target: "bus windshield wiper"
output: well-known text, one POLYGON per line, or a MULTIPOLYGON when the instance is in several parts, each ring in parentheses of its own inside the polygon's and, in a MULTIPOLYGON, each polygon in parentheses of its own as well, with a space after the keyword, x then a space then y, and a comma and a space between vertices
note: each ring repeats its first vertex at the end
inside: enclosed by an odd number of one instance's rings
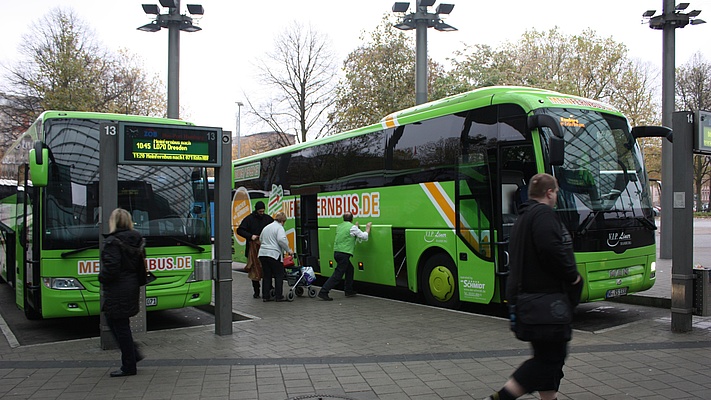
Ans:
POLYGON ((99 247, 98 243, 92 245, 72 250, 61 253, 61 257, 64 258, 68 257, 68 256, 72 255, 91 249, 95 249, 99 247))
POLYGON ((632 210, 622 210, 615 209, 611 210, 599 210, 592 212, 590 212, 580 225, 576 233, 579 235, 585 235, 589 229, 593 222, 599 214, 618 213, 629 213, 634 211, 632 210))
POLYGON ((645 227, 650 230, 657 230, 657 226, 648 219, 644 217, 636 217, 637 220, 645 227))
POLYGON ((205 252, 206 250, 202 247, 186 240, 171 236, 166 236, 167 239, 171 239, 176 241, 179 243, 192 248, 200 251, 201 252, 205 252))

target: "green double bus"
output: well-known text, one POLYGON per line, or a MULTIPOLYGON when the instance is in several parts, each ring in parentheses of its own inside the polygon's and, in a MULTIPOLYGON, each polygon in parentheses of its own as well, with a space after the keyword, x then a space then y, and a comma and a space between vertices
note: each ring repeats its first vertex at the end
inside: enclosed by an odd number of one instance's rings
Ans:
MULTIPOLYGON (((520 204, 527 199, 527 184, 535 173, 546 172, 555 175, 560 187, 556 210, 572 235, 579 270, 586 282, 581 300, 591 302, 650 289, 655 284, 655 226, 647 176, 636 137, 669 135, 671 130, 661 127, 640 127, 631 129, 626 118, 616 108, 600 102, 545 90, 523 87, 487 87, 413 107, 387 116, 378 124, 234 161, 235 191, 233 202, 233 223, 238 224, 258 197, 268 199, 268 212, 285 211, 289 218, 285 227, 302 260, 323 276, 330 276, 334 270, 333 243, 336 225, 342 221, 342 213, 350 211, 360 223, 373 222, 370 240, 357 246, 353 259, 356 281, 401 287, 422 295, 428 304, 454 309, 462 302, 484 303, 503 302, 508 271, 508 239, 520 204)), ((243 239, 235 234, 235 261, 244 261, 243 239)))
MULTIPOLYGON (((82 112, 47 111, 41 114, 6 152, 0 164, 0 277, 14 288, 16 305, 31 319, 100 315, 99 254, 99 228, 100 216, 99 185, 100 158, 99 154, 100 124, 128 122, 157 127, 193 125, 184 121, 125 115, 82 112), (46 169, 32 170, 30 156, 39 151, 47 154, 46 169)), ((206 196, 205 191, 195 192, 191 182, 201 177, 206 178, 206 168, 171 166, 118 165, 118 206, 132 212, 135 228, 146 238, 147 266, 158 278, 146 287, 146 310, 151 311, 209 304, 212 297, 212 282, 195 280, 195 260, 211 258, 210 220, 206 218, 196 218, 191 206, 208 200, 196 198, 196 194, 206 196)))

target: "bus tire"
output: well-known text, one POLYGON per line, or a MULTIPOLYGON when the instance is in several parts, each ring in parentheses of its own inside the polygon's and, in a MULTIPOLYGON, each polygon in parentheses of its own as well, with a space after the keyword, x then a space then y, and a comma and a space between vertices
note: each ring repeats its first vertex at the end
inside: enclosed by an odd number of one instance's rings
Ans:
POLYGON ((33 307, 29 306, 26 302, 25 305, 24 309, 25 315, 28 320, 41 320, 42 316, 40 312, 33 307))
POLYGON ((455 267, 449 256, 442 253, 431 255, 425 262, 421 271, 420 287, 426 303, 433 306, 452 309, 458 308, 460 304, 459 297, 457 272, 455 267))

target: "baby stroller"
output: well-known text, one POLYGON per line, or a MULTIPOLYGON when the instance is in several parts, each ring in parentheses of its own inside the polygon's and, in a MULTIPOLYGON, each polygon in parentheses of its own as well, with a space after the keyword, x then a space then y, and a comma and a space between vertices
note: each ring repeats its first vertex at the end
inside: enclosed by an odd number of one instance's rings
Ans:
POLYGON ((302 297, 305 291, 306 291, 311 299, 317 296, 317 290, 311 286, 311 284, 315 279, 315 275, 311 266, 299 266, 298 257, 294 255, 294 266, 285 267, 285 276, 290 289, 285 298, 290 302, 294 300, 295 296, 302 297))

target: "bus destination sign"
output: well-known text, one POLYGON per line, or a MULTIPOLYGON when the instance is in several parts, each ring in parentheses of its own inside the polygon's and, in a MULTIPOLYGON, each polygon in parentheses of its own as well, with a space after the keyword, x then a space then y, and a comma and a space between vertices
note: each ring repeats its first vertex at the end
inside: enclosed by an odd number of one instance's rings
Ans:
POLYGON ((163 125, 136 123, 120 123, 119 134, 119 164, 157 165, 198 166, 217 167, 221 166, 222 129, 218 128, 176 125, 163 125))

